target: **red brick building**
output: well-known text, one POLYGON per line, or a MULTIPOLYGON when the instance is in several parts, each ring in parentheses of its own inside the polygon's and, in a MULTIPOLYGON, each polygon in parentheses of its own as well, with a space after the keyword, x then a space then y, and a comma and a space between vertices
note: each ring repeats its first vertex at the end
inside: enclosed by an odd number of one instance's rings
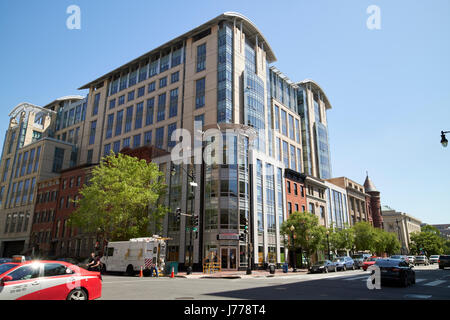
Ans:
POLYGON ((289 169, 285 169, 284 176, 285 180, 285 184, 286 204, 286 216, 288 219, 292 212, 302 212, 307 211, 307 204, 305 186, 304 180, 303 176, 299 173, 293 170, 289 169))
POLYGON ((31 232, 30 243, 30 253, 41 256, 49 256, 52 250, 52 243, 54 224, 57 206, 60 181, 58 177, 39 182, 37 186, 36 204, 34 210, 31 232))
POLYGON ((371 218, 373 226, 377 228, 383 229, 383 219, 382 215, 381 208, 380 192, 376 188, 371 180, 367 175, 366 179, 364 183, 365 192, 371 196, 366 197, 366 202, 368 206, 369 210, 368 211, 371 218))
POLYGON ((55 255, 59 257, 87 257, 94 249, 97 240, 94 235, 88 234, 84 234, 75 228, 71 228, 68 224, 68 220, 70 216, 76 209, 77 204, 73 202, 80 198, 79 192, 83 185, 88 183, 89 177, 93 168, 97 164, 87 164, 80 166, 71 168, 61 171, 60 180, 58 202, 54 224, 53 242, 55 243, 55 255))

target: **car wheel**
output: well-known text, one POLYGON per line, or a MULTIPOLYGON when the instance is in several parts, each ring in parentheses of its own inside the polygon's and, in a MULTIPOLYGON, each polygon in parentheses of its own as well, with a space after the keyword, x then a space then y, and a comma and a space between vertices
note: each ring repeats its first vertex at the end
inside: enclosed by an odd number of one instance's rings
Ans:
POLYGON ((133 276, 134 274, 134 270, 132 265, 128 265, 126 271, 126 275, 129 276, 133 276))
POLYGON ((355 266, 353 264, 352 266, 352 270, 355 270, 355 266))
POLYGON ((328 268, 326 266, 324 269, 325 274, 326 273, 328 273, 328 268))
POLYGON ((347 269, 346 265, 343 266, 343 271, 346 271, 347 269))
POLYGON ((67 297, 66 300, 88 300, 88 296, 86 292, 82 289, 78 288, 79 289, 75 289, 70 292, 67 297))
POLYGON ((337 272, 337 267, 334 267, 334 272, 337 272))

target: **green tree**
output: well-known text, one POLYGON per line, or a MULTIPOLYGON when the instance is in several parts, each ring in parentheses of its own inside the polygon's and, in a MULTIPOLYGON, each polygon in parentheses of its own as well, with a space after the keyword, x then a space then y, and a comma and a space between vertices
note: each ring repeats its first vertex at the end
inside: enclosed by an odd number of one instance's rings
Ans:
POLYGON ((323 247, 323 242, 326 231, 325 227, 319 225, 319 221, 317 216, 308 212, 293 212, 286 221, 284 221, 281 227, 281 234, 289 237, 289 247, 294 250, 300 247, 302 255, 304 253, 308 258, 320 248, 323 247), (294 239, 292 239, 292 235, 291 226, 294 226, 294 239))
POLYGON ((374 244, 375 251, 380 257, 385 253, 389 256, 400 251, 401 245, 395 233, 388 232, 384 230, 380 229, 374 228, 374 235, 375 233, 374 244))
POLYGON ((418 255, 422 251, 424 251, 426 255, 433 255, 442 254, 444 250, 444 239, 440 235, 439 229, 429 225, 427 225, 421 228, 421 232, 414 232, 410 234, 411 243, 409 244, 411 253, 418 255))
POLYGON ((450 255, 450 240, 446 240, 445 242, 444 240, 444 244, 443 251, 445 255, 450 255))
POLYGON ((92 172, 92 177, 87 185, 84 185, 80 192, 81 198, 75 202, 80 206, 71 215, 69 221, 70 225, 81 228, 85 232, 100 234, 105 240, 110 241, 127 240, 134 237, 146 236, 149 229, 149 221, 160 221, 168 210, 157 201, 165 194, 166 187, 161 178, 164 174, 159 171, 156 164, 118 153, 117 155, 112 154, 102 159, 103 160, 92 172))
POLYGON ((355 239, 354 229, 349 227, 346 224, 343 229, 335 229, 335 231, 333 234, 333 248, 338 251, 343 251, 350 250, 353 248, 355 239))
POLYGON ((369 250, 372 252, 376 251, 377 247, 376 241, 377 237, 377 232, 374 227, 372 227, 370 223, 366 222, 357 222, 353 227, 355 238, 354 243, 357 251, 362 251, 369 250))

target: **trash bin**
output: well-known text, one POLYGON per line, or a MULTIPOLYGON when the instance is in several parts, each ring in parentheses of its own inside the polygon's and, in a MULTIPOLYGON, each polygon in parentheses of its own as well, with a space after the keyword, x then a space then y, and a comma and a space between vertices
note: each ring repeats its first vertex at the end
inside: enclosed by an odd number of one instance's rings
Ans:
POLYGON ((269 266, 269 270, 270 274, 275 274, 275 265, 274 264, 270 264, 269 266))
POLYGON ((284 263, 282 267, 283 271, 283 273, 288 273, 288 264, 286 263, 284 263))

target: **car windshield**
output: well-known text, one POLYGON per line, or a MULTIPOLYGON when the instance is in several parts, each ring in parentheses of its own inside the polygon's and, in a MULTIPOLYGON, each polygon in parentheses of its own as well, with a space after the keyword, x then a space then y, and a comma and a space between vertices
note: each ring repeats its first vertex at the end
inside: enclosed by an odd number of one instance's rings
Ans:
POLYGON ((430 256, 430 258, 439 258, 439 256, 437 255, 434 255, 430 256))
POLYGON ((367 261, 377 261, 377 258, 368 258, 367 261))
POLYGON ((424 256, 417 256, 416 259, 420 259, 421 260, 425 258, 424 256))
POLYGON ((1 264, 0 267, 0 274, 2 274, 15 267, 16 265, 17 267, 17 264, 13 264, 5 263, 6 264, 1 264))

